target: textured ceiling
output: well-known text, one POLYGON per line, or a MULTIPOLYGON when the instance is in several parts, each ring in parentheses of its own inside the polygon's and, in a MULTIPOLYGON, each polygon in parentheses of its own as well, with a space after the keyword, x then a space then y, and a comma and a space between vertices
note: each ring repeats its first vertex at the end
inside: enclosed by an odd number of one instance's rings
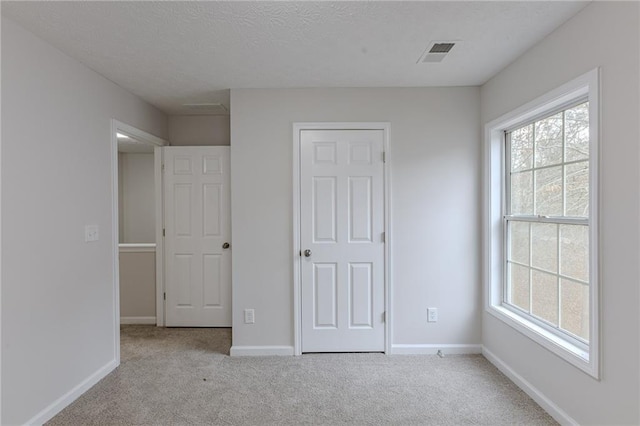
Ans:
POLYGON ((309 2, 52 2, 1 2, 2 13, 104 76, 170 114, 190 113, 181 106, 185 103, 222 103, 229 107, 229 88, 448 86, 480 85, 584 7, 587 2, 309 2), (461 40, 443 62, 434 64, 416 63, 431 40, 461 40))

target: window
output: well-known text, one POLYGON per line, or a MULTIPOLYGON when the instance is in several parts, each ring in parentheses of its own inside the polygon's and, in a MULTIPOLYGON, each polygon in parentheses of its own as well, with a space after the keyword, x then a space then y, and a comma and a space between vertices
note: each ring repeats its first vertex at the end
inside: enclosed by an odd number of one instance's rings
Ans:
POLYGON ((531 338, 595 377, 598 377, 597 256, 597 158, 598 99, 597 70, 583 76, 505 116, 487 125, 488 192, 487 211, 489 218, 486 246, 488 251, 487 259, 488 311, 531 338))
POLYGON ((503 304, 554 332, 561 332, 577 344, 586 348, 589 341, 589 157, 589 134, 588 101, 580 100, 578 104, 505 133, 506 152, 505 173, 507 203, 504 219, 506 230, 506 271, 504 283, 503 304))

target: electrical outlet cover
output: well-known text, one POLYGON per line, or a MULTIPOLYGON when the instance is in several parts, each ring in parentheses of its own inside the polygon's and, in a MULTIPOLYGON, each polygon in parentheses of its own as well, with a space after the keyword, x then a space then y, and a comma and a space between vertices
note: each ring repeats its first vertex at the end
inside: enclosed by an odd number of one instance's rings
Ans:
POLYGON ((99 239, 99 229, 98 225, 86 225, 85 228, 85 242, 89 242, 98 241, 99 239))

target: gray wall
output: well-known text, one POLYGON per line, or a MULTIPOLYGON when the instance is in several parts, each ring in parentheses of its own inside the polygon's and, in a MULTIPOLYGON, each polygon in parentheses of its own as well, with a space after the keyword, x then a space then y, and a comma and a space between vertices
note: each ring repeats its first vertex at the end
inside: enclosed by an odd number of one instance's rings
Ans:
POLYGON ((128 322, 140 322, 140 319, 156 318, 156 288, 155 251, 136 251, 135 249, 120 250, 120 317, 128 320, 128 322))
POLYGON ((2 56, 2 243, 2 424, 20 424, 46 416, 47 408, 95 374, 115 367, 115 344, 120 332, 115 328, 114 269, 111 158, 111 118, 116 119, 161 137, 167 138, 166 115, 67 56, 6 18, 2 18, 1 30, 2 56), (100 241, 84 243, 84 226, 88 224, 100 226, 100 241))
POLYGON ((479 266, 480 222, 479 218, 480 190, 479 88, 385 88, 373 89, 231 90, 231 154, 233 230, 233 346, 293 346, 292 275, 294 257, 292 251, 292 122, 316 121, 387 121, 391 123, 390 140, 390 157, 392 192, 393 344, 479 344, 481 332, 479 266), (426 309, 431 306, 439 307, 439 323, 426 323, 426 309), (243 324, 242 313, 244 308, 255 308, 256 324, 243 324))
POLYGON ((187 115, 183 116, 170 116, 168 121, 169 137, 171 145, 178 146, 199 146, 204 145, 227 146, 230 144, 230 119, 229 115, 187 115))
POLYGON ((483 317, 483 344, 494 354, 580 424, 636 424, 640 423, 639 408, 639 344, 640 330, 638 253, 639 217, 639 99, 639 8, 637 2, 622 3, 594 2, 492 79, 482 87, 482 122, 486 123, 596 67, 601 66, 600 210, 601 304, 602 379, 598 381, 549 352, 487 313, 483 317))
POLYGON ((119 208, 120 212, 120 243, 155 243, 155 192, 154 153, 119 153, 120 201, 119 208))

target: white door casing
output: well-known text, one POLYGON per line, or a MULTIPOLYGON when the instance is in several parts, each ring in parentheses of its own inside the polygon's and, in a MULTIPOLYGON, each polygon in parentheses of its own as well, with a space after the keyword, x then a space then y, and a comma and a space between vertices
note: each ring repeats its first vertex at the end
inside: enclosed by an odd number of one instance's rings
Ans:
POLYGON ((165 262, 166 326, 209 327, 231 327, 231 249, 224 244, 231 242, 230 194, 230 148, 208 146, 204 147, 164 147, 165 225, 165 262))
POLYGON ((384 130, 354 130, 300 130, 300 238, 301 260, 300 270, 301 314, 301 352, 315 352, 385 351, 385 245, 384 238, 385 222, 384 183, 384 130))

